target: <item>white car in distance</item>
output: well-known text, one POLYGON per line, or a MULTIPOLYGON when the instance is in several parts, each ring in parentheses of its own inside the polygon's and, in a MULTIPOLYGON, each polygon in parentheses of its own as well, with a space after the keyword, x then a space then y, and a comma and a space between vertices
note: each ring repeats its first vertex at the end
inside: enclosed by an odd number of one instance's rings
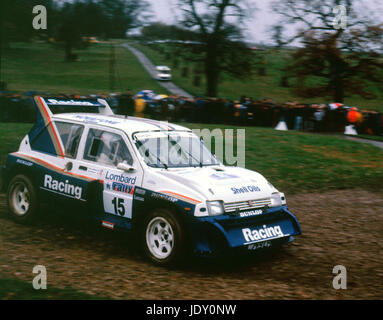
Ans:
POLYGON ((156 69, 156 74, 157 80, 164 81, 170 81, 172 77, 171 74, 171 69, 167 66, 157 66, 156 69))

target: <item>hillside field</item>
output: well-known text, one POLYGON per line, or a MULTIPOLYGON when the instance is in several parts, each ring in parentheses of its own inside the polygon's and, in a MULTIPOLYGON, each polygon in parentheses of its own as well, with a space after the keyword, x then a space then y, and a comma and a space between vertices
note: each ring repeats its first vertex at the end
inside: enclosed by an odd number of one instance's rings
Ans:
MULTIPOLYGON (((280 82, 283 75, 282 69, 286 66, 290 58, 291 52, 288 50, 280 50, 266 49, 268 50, 258 52, 261 56, 260 60, 265 68, 266 74, 262 76, 256 71, 254 75, 243 79, 235 79, 224 74, 222 75, 219 87, 218 96, 234 100, 239 100, 242 95, 258 99, 269 98, 279 103, 283 103, 287 101, 298 101, 302 103, 329 103, 333 102, 331 97, 301 98, 296 96, 291 92, 292 82, 289 83, 291 87, 287 88, 281 87, 280 82)), ((174 62, 176 55, 172 54, 172 47, 170 44, 152 45, 145 45, 135 42, 134 46, 146 54, 149 59, 156 65, 167 65, 172 68, 173 82, 191 94, 203 96, 205 91, 205 82, 203 78, 199 87, 196 87, 193 83, 193 71, 196 67, 196 64, 180 59, 178 59, 178 66, 176 69, 174 62), (188 77, 182 77, 182 69, 187 66, 190 69, 188 77), (169 52, 170 60, 168 58, 166 52, 169 52)), ((377 95, 377 99, 372 100, 368 100, 358 96, 353 96, 345 98, 345 104, 351 106, 355 106, 362 109, 371 109, 383 112, 383 88, 373 87, 373 91, 377 95)), ((318 80, 312 79, 313 83, 318 80)))
MULTIPOLYGON (((9 48, 3 49, 2 58, 2 80, 6 82, 9 90, 18 92, 37 91, 43 92, 73 94, 110 94, 111 90, 109 77, 111 50, 111 43, 101 43, 92 45, 86 49, 73 51, 79 56, 79 61, 69 63, 64 61, 64 50, 57 48, 50 44, 42 43, 12 43, 9 48)), ((122 92, 130 88, 134 93, 146 89, 151 89, 157 92, 166 93, 165 89, 161 87, 148 75, 135 56, 115 42, 115 65, 114 92, 122 92)))

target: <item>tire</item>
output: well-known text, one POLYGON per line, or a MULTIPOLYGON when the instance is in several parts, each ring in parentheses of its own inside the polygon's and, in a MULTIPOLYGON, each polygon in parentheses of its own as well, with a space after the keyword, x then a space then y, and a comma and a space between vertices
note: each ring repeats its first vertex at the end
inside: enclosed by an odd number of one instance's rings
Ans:
POLYGON ((143 224, 141 231, 141 239, 145 255, 153 262, 159 265, 172 265, 179 261, 184 252, 184 243, 185 241, 180 222, 172 212, 166 209, 154 209, 154 211, 147 216, 143 224))
POLYGON ((9 211, 10 217, 14 220, 18 222, 27 224, 32 222, 36 220, 38 216, 38 201, 37 197, 36 190, 29 178, 23 175, 16 175, 10 182, 8 187, 7 196, 7 200, 9 211))

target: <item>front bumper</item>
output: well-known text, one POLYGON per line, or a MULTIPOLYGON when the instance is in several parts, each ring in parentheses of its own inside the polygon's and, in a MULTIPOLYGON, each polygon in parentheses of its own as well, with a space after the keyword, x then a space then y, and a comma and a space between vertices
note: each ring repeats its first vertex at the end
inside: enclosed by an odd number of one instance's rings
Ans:
POLYGON ((259 248, 265 248, 260 244, 267 243, 274 247, 278 245, 292 241, 294 236, 301 234, 301 229, 299 223, 296 218, 288 209, 286 205, 265 210, 262 214, 249 217, 245 217, 233 216, 228 214, 212 217, 211 216, 194 219, 191 225, 191 239, 194 250, 197 255, 216 254, 230 250, 237 250, 259 248))

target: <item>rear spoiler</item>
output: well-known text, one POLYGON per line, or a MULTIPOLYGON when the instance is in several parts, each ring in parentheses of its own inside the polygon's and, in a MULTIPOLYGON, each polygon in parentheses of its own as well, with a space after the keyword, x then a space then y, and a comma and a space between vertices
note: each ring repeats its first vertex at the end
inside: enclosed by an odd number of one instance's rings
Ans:
POLYGON ((63 112, 75 112, 76 108, 81 109, 81 112, 96 112, 100 114, 107 115, 112 115, 114 114, 107 102, 103 99, 73 99, 51 98, 44 98, 37 96, 35 98, 36 105, 40 102, 45 105, 50 112, 54 113, 55 109, 58 109, 63 112))
POLYGON ((40 96, 35 96, 34 100, 37 110, 37 119, 35 124, 28 134, 30 144, 33 150, 37 150, 58 156, 64 158, 64 147, 55 124, 51 120, 55 110, 62 112, 73 112, 77 109, 81 109, 80 112, 96 112, 103 115, 112 115, 114 114, 107 102, 103 99, 73 99, 51 98, 44 98, 40 96))

